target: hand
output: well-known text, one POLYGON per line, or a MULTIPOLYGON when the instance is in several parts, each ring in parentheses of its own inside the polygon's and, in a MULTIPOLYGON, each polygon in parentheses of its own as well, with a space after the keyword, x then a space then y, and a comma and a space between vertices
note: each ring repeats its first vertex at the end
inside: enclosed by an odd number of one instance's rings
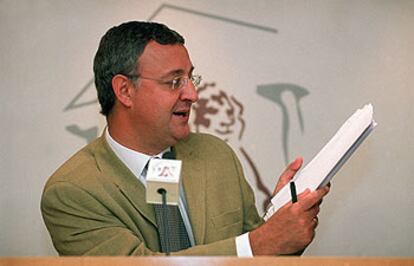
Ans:
POLYGON ((279 192, 284 186, 290 182, 302 165, 303 163, 303 158, 301 157, 297 157, 294 161, 289 164, 285 170, 280 176, 275 188, 273 192, 273 196, 279 192))
POLYGON ((291 254, 304 249, 313 240, 315 233, 315 229, 318 224, 317 214, 319 213, 319 205, 322 199, 329 191, 329 187, 327 186, 312 192, 308 189, 298 196, 298 202, 294 203, 289 202, 281 208, 263 225, 249 233, 250 244, 254 255, 274 255, 291 254))

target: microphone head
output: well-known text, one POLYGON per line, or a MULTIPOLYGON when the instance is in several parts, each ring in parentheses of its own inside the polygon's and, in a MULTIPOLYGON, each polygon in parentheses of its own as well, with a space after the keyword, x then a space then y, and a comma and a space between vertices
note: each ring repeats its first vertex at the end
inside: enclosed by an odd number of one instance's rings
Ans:
POLYGON ((173 149, 171 151, 165 152, 162 156, 163 159, 176 159, 176 155, 173 149))
POLYGON ((146 177, 146 181, 147 185, 146 190, 146 199, 147 203, 163 204, 163 195, 167 197, 167 205, 178 205, 179 199, 179 184, 180 180, 181 168, 182 163, 181 160, 175 160, 175 152, 169 152, 162 155, 163 159, 158 159, 150 160, 148 166, 148 171, 146 177))

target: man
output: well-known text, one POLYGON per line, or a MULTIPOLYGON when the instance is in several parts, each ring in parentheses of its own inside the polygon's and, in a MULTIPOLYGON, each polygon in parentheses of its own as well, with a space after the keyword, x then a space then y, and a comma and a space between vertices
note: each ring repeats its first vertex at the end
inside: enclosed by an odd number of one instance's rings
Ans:
MULTIPOLYGON (((198 98, 195 87, 201 78, 193 74, 194 68, 184 44, 184 39, 177 33, 161 24, 145 22, 128 22, 109 30, 102 39, 94 60, 95 82, 102 111, 106 117, 108 126, 103 135, 78 152, 56 171, 46 184, 41 203, 42 213, 55 247, 61 255, 158 255, 164 252, 159 214, 156 207, 145 202, 145 174, 148 161, 172 149, 183 163, 181 178, 183 183, 177 224, 184 224, 187 247, 175 249, 174 255, 273 255, 294 253, 305 248, 313 239, 321 199, 328 192, 327 188, 300 194, 298 203, 285 205, 265 223, 258 215, 254 202, 253 192, 244 178, 240 164, 232 150, 222 141, 208 135, 190 133, 188 122, 191 106, 198 98)), ((293 162, 281 176, 276 188, 275 193, 292 178, 303 162, 300 158, 293 162)))

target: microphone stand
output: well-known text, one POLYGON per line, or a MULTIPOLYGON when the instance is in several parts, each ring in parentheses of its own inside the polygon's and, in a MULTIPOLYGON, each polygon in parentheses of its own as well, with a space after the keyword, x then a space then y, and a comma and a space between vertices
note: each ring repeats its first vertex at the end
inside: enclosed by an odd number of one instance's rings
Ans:
POLYGON ((162 196, 162 204, 163 220, 164 224, 163 233, 165 240, 165 251, 167 256, 171 255, 170 254, 170 244, 168 230, 168 221, 167 217, 168 217, 167 199, 167 191, 163 188, 161 188, 156 191, 162 196))
MULTIPOLYGON (((170 249, 171 251, 170 244, 168 230, 168 221, 167 216, 168 218, 167 197, 167 192, 164 188, 160 188, 157 192, 162 195, 162 208, 164 224, 164 228, 163 232, 165 239, 166 242, 165 247, 165 251, 168 257, 170 254, 170 249)), ((176 159, 176 155, 174 150, 172 146, 171 151, 165 153, 162 157, 164 159, 176 159)))

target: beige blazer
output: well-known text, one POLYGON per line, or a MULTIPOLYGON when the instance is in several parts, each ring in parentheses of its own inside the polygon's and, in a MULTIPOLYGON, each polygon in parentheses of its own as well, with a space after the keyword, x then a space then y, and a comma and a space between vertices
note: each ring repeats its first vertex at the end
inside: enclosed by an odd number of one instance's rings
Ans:
MULTIPOLYGON (((52 238, 53 243, 60 255, 159 255, 160 245, 153 206, 145 202, 145 188, 113 152, 103 136, 102 136, 78 152, 58 169, 49 179, 44 189, 41 202, 42 215, 52 238)), ((175 147, 177 158, 183 161, 181 176, 188 206, 189 216, 197 246, 171 254, 174 255, 236 255, 235 237, 257 227, 263 222, 256 210, 253 192, 244 177, 241 166, 233 151, 222 141, 212 136, 203 134, 191 134, 187 139, 178 143, 175 147)))

